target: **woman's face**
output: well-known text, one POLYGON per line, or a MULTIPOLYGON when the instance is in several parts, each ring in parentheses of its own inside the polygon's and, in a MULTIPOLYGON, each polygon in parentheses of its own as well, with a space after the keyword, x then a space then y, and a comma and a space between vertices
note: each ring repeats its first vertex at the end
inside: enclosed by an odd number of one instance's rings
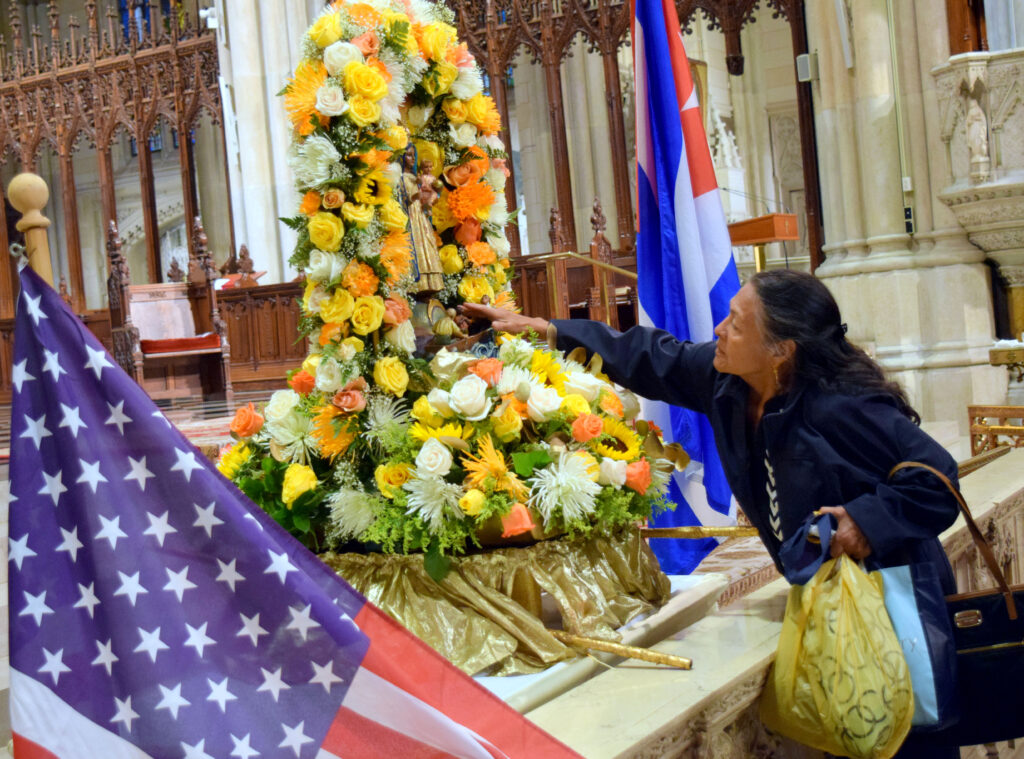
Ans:
POLYGON ((737 375, 745 379, 751 384, 758 384, 750 381, 760 377, 773 375, 772 367, 779 359, 768 347, 762 324, 762 305, 752 285, 746 283, 730 301, 730 313, 717 326, 714 331, 718 339, 713 365, 720 372, 737 375))

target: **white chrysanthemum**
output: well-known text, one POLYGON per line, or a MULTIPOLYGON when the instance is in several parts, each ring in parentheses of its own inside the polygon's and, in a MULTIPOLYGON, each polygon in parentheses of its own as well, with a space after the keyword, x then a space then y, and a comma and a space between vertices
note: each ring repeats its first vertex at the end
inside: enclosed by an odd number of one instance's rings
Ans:
POLYGON ((484 181, 498 193, 503 193, 507 182, 507 178, 504 172, 497 169, 492 168, 487 170, 484 176, 484 181))
POLYGON ((418 82, 431 64, 423 58, 417 55, 413 57, 409 60, 410 71, 414 82, 418 82))
POLYGON ((499 349, 499 358, 504 362, 506 372, 509 365, 520 367, 526 367, 530 366, 534 349, 527 341, 521 338, 511 338, 502 343, 499 349))
POLYGON ((297 463, 306 463, 311 452, 318 450, 318 443, 312 435, 313 427, 313 419, 297 411, 294 411, 278 421, 267 422, 265 426, 266 431, 271 441, 271 451, 279 460, 297 463))
POLYGON ((520 384, 524 382, 528 384, 532 381, 532 376, 528 369, 512 364, 506 364, 502 369, 502 375, 496 387, 496 391, 500 397, 516 391, 520 384))
POLYGON ((319 186, 331 180, 337 170, 341 168, 341 157, 330 138, 322 134, 314 134, 303 141, 294 145, 289 156, 289 164, 293 171, 296 183, 301 190, 319 186))
POLYGON ((435 475, 416 476, 403 485, 408 494, 406 500, 408 506, 407 513, 420 516, 430 531, 436 534, 442 527, 446 517, 460 518, 465 516, 457 504, 463 493, 461 485, 446 482, 442 477, 435 475))
POLYGON ((510 244, 507 237, 499 231, 486 234, 486 241, 491 247, 499 258, 507 258, 510 253, 510 244))
POLYGON ((425 26, 438 20, 438 18, 434 4, 425 0, 411 0, 408 7, 411 11, 410 15, 413 22, 417 22, 425 26))
POLYGON ((595 508, 595 499, 603 487, 592 479, 586 460, 582 457, 563 452, 558 456, 557 460, 537 473, 532 479, 529 505, 537 510, 543 517, 545 526, 549 525, 560 508, 563 521, 567 524, 574 522, 592 514, 595 508))
POLYGON ((501 230, 508 224, 509 219, 509 215, 504 194, 501 194, 501 188, 496 188, 498 193, 496 202, 489 208, 488 215, 488 222, 501 230))
POLYGON ((478 67, 474 65, 459 69, 458 76, 451 86, 451 94, 455 97, 461 100, 466 100, 481 92, 483 88, 483 82, 481 74, 478 67))
POLYGON ((407 404, 403 400, 387 394, 379 393, 372 393, 367 402, 367 413, 364 423, 364 437, 370 444, 383 448, 402 437, 406 434, 409 422, 409 412, 407 404))
POLYGON ((349 488, 342 488, 328 498, 327 503, 330 509, 329 516, 328 537, 333 543, 359 537, 373 522, 376 516, 376 510, 380 503, 379 499, 370 494, 349 488))
POLYGON ((652 459, 650 462, 651 483, 646 492, 647 496, 655 497, 666 495, 671 477, 674 470, 674 465, 669 461, 665 459, 652 459))

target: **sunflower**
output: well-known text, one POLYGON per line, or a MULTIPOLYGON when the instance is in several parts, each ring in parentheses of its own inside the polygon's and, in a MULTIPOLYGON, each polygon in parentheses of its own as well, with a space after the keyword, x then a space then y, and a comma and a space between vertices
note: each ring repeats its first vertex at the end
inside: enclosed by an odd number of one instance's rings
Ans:
POLYGON ((463 425, 457 422, 452 422, 436 427, 431 427, 421 422, 416 422, 410 427, 409 434, 413 439, 424 443, 431 438, 438 438, 445 437, 457 439, 468 439, 475 432, 472 425, 463 425))
POLYGON ((223 453, 216 467, 223 475, 229 479, 233 479, 243 465, 247 462, 253 451, 245 442, 238 441, 223 453))
POLYGON ((326 126, 331 120, 316 110, 317 92, 327 79, 328 73, 322 62, 303 61, 296 69, 294 77, 287 85, 285 95, 285 106, 295 130, 302 136, 307 136, 313 133, 317 125, 326 126))
POLYGON ((343 412, 331 404, 324 406, 319 406, 314 409, 313 426, 312 436, 317 440, 323 456, 332 459, 344 453, 355 439, 356 435, 352 430, 348 419, 339 419, 343 412))
POLYGON ((488 480, 493 480, 492 490, 504 491, 517 501, 525 501, 529 495, 529 490, 516 474, 509 472, 504 455, 495 449, 490 434, 486 434, 480 440, 477 457, 468 452, 462 456, 463 467, 467 472, 466 483, 469 487, 487 491, 485 484, 488 480))
POLYGON ((639 436, 624 423, 616 419, 606 417, 603 421, 603 436, 595 439, 594 450, 602 456, 617 460, 630 461, 635 459, 639 456, 641 442, 639 436), (600 442, 608 436, 614 439, 608 442, 600 442))
POLYGON ((372 205, 381 205, 392 196, 392 188, 382 171, 375 169, 363 176, 353 195, 357 203, 372 205))
POLYGON ((549 384, 557 389, 560 393, 564 392, 564 383, 566 379, 566 375, 562 370, 561 364, 557 362, 555 354, 542 350, 538 350, 533 353, 531 361, 530 371, 540 380, 549 384))

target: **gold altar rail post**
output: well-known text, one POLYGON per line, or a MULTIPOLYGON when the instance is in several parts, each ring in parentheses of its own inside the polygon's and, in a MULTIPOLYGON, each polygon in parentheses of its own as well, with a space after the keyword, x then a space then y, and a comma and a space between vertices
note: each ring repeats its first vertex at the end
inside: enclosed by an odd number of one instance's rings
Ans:
POLYGON ((36 174, 26 172, 16 175, 8 185, 7 194, 13 207, 23 215, 16 225, 17 231, 24 233, 26 253, 29 264, 52 288, 53 274, 48 241, 47 230, 51 223, 41 212, 49 200, 49 190, 45 181, 36 174))

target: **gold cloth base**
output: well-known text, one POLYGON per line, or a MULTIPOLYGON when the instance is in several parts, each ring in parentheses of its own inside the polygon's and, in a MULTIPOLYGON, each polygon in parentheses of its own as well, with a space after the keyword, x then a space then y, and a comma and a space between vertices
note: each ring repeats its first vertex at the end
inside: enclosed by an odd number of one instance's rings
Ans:
POLYGON ((538 616, 539 589, 547 593, 560 615, 563 629, 574 634, 619 641, 616 629, 641 612, 647 612, 667 602, 670 591, 669 582, 637 528, 632 528, 605 535, 573 540, 566 538, 546 541, 522 548, 505 548, 453 559, 450 572, 440 584, 433 581, 424 570, 422 555, 346 554, 323 553, 320 558, 365 596, 468 674, 484 672, 500 675, 537 672, 557 662, 577 656, 577 652, 555 639, 538 616))

